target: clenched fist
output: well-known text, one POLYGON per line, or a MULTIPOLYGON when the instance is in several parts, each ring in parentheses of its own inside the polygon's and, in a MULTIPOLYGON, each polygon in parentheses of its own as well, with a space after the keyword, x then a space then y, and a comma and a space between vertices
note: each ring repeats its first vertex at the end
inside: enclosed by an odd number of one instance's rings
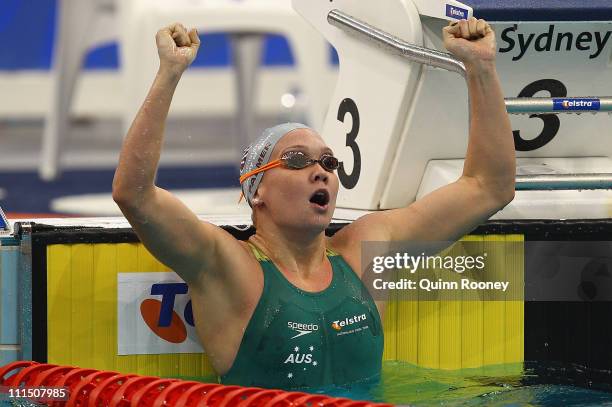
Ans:
POLYGON ((181 23, 175 23, 158 31, 156 35, 156 40, 160 62, 160 68, 164 69, 168 69, 175 73, 182 74, 193 61, 197 54, 200 45, 200 41, 196 29, 187 30, 181 23))
POLYGON ((496 48, 495 34, 489 24, 484 20, 472 17, 468 20, 461 20, 450 24, 443 29, 444 46, 456 57, 468 66, 484 62, 492 62, 495 60, 496 48))

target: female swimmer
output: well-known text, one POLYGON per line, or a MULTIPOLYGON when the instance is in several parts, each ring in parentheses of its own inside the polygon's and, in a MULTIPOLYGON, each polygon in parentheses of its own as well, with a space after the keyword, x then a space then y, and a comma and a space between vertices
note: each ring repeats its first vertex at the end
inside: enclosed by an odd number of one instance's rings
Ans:
POLYGON ((155 80, 124 141, 113 184, 113 197, 147 249, 188 283, 197 332, 212 365, 224 383, 290 389, 346 384, 375 377, 380 373, 383 347, 381 313, 363 285, 360 259, 361 241, 446 241, 458 239, 513 200, 515 176, 514 142, 495 65, 495 36, 487 22, 473 18, 443 28, 444 46, 466 65, 471 118, 469 141, 462 177, 403 208, 377 212, 361 217, 329 238, 324 235, 334 212, 339 183, 334 171, 339 164, 319 134, 301 124, 289 123, 270 128, 246 150, 241 166, 242 192, 251 206, 256 233, 247 241, 239 241, 218 226, 199 220, 179 199, 154 184, 164 135, 164 127, 172 96, 183 73, 194 59, 200 45, 197 33, 176 23, 159 31, 156 36, 160 65, 155 80))

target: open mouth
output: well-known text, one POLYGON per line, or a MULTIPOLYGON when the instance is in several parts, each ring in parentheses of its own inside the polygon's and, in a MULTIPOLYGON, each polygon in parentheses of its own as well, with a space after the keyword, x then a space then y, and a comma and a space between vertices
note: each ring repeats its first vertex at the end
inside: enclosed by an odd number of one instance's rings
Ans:
POLYGON ((322 189, 321 189, 314 192, 309 201, 317 205, 322 207, 326 206, 329 202, 330 199, 329 194, 326 190, 322 189))

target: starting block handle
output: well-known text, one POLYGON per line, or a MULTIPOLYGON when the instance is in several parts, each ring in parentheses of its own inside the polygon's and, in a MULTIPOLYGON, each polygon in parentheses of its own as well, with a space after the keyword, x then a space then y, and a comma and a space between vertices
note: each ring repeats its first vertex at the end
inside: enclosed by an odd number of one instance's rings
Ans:
POLYGON ((584 173, 582 174, 544 174, 522 175, 517 175, 516 178, 515 190, 520 191, 549 190, 579 190, 583 189, 590 190, 595 190, 612 189, 612 174, 608 173, 584 173))
POLYGON ((444 69, 450 71, 458 73, 465 77, 465 67, 463 63, 455 58, 450 54, 431 49, 410 44, 390 34, 336 9, 330 11, 327 17, 327 21, 332 25, 358 37, 370 42, 386 50, 391 53, 408 59, 414 62, 444 69))
MULTIPOLYGON (((327 16, 328 23, 348 33, 372 43, 394 55, 406 58, 414 62, 459 73, 465 78, 466 73, 464 64, 453 56, 451 54, 407 43, 401 39, 368 24, 335 8, 327 16)), ((586 112, 592 113, 607 112, 612 112, 612 97, 567 97, 563 98, 505 98, 506 109, 509 114, 581 113, 586 112)))
POLYGON ((522 98, 505 98, 506 109, 509 114, 534 114, 551 113, 555 114, 562 113, 589 113, 612 112, 612 97, 597 97, 580 97, 548 98, 530 97, 522 98))

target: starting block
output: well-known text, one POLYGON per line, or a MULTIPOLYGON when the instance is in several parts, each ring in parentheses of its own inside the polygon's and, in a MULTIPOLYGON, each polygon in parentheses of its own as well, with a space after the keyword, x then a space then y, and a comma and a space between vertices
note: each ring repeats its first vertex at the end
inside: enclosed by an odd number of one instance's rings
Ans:
POLYGON ((357 2, 349 0, 293 0, 293 7, 336 47, 339 57, 339 76, 321 134, 342 162, 338 172, 342 190, 336 203, 339 208, 373 210, 401 207, 438 188, 456 180, 461 175, 469 131, 468 97, 463 65, 444 50, 441 33, 447 22, 472 17, 485 18, 495 30, 497 43, 497 67, 511 120, 517 156, 517 192, 514 201, 493 218, 518 219, 612 218, 612 138, 608 136, 612 123, 608 115, 598 113, 612 111, 612 99, 601 95, 612 95, 611 47, 612 41, 612 4, 604 1, 536 1, 519 5, 488 0, 456 1, 426 0, 387 0, 375 2, 357 2))

